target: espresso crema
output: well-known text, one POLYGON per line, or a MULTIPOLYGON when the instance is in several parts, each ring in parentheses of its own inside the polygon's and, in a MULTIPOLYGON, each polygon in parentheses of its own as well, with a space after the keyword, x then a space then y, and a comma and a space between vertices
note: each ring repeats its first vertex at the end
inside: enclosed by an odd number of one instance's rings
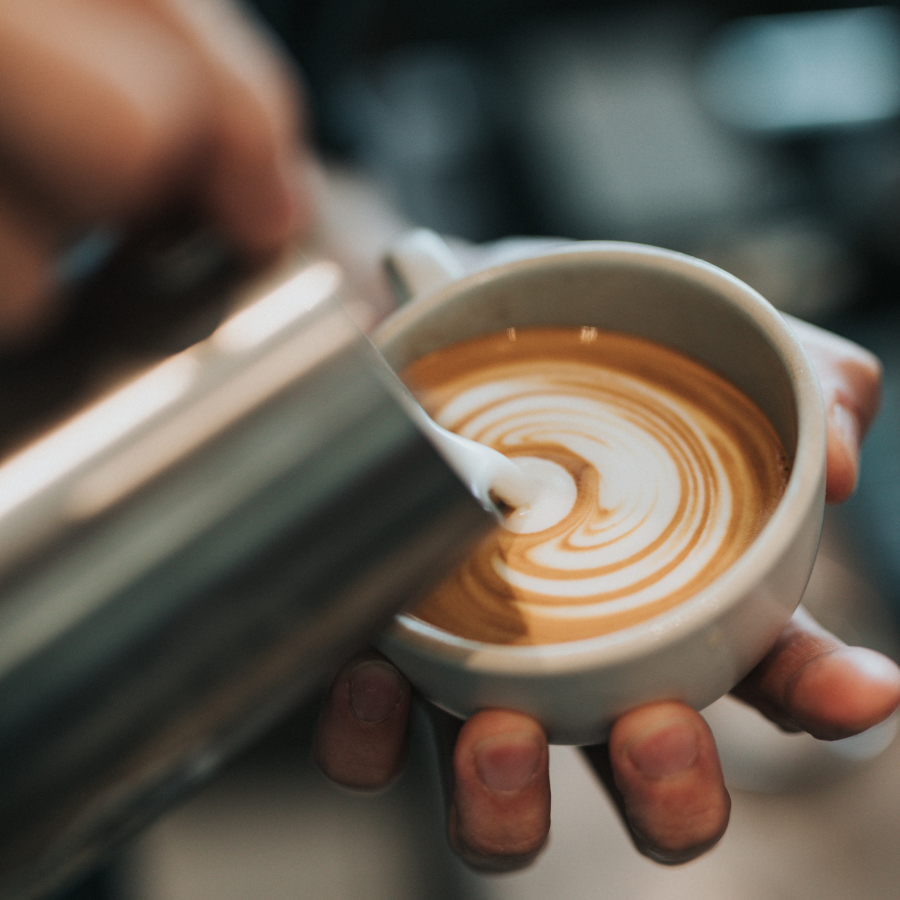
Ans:
POLYGON ((513 329, 449 346, 422 357, 402 374, 427 411, 444 427, 497 449, 513 459, 542 486, 535 503, 507 515, 504 527, 484 540, 468 560, 411 614, 460 637, 500 644, 548 644, 582 639, 622 630, 664 612, 696 594, 727 569, 756 537, 782 496, 790 470, 784 448, 767 418, 748 397, 720 376, 683 355, 651 341, 592 328, 541 328, 513 329))

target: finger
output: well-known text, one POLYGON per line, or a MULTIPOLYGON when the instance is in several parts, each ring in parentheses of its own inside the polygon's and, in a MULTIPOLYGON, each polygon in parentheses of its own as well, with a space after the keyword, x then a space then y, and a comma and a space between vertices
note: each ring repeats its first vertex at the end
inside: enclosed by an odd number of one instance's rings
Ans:
POLYGON ((450 841, 459 856, 473 868, 483 871, 510 871, 530 864, 546 843, 550 825, 549 753, 545 734, 536 722, 523 714, 498 710, 485 710, 473 716, 460 728, 453 757, 453 774, 448 824, 450 841))
POLYGON ((42 3, 5 5, 0 22, 0 107, 3 111, 3 152, 19 171, 16 186, 32 200, 81 227, 103 220, 121 220, 162 192, 187 160, 195 158, 209 131, 207 110, 212 108, 206 74, 174 36, 127 4, 46 0, 42 3))
POLYGON ((211 150, 204 173, 211 212, 229 237, 241 248, 261 255, 281 248, 288 239, 309 227, 315 210, 311 159, 301 138, 301 93, 297 76, 272 42, 233 5, 219 0, 143 0, 152 3, 204 61, 216 91, 216 111, 211 150))
POLYGON ((860 733, 886 719, 900 705, 900 667, 882 654, 864 648, 849 647, 821 627, 801 608, 765 658, 733 691, 736 696, 758 709, 771 720, 786 730, 803 730, 820 739, 834 740, 860 733))
POLYGON ((855 488, 858 474, 860 445, 877 411, 880 398, 881 364, 873 354, 856 344, 837 335, 791 317, 786 317, 810 356, 821 386, 827 418, 827 460, 826 499, 830 502, 840 502, 848 498, 855 488))
POLYGON ((411 691, 408 683, 390 663, 374 651, 369 651, 354 658, 344 665, 333 682, 318 722, 313 744, 313 759, 322 772, 334 782, 353 788, 372 790, 386 786, 401 772, 406 756, 406 731, 411 691))
POLYGON ((607 788, 638 850, 654 860, 668 864, 683 863, 700 855, 714 845, 725 832, 730 814, 730 798, 725 787, 713 736, 701 715, 680 703, 664 702, 637 708, 623 715, 613 726, 608 744, 583 748, 583 752, 607 788))
POLYGON ((275 52, 231 5, 194 0, 142 0, 127 4, 87 0, 46 0, 41 4, 17 4, 0 14, 0 107, 3 111, 4 167, 15 166, 12 182, 29 206, 39 206, 65 224, 71 238, 97 222, 123 224, 181 199, 198 202, 238 250, 253 256, 280 250, 313 216, 312 189, 297 123, 298 90, 275 52))

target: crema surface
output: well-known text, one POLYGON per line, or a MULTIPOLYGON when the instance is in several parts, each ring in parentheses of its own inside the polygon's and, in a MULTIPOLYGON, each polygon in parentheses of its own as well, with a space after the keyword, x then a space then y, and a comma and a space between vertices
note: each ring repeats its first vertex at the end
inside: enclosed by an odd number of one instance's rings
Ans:
POLYGON ((515 460, 542 486, 533 506, 509 513, 503 528, 483 541, 467 562, 412 612, 416 617, 465 638, 501 644, 543 644, 577 640, 625 629, 659 614, 690 598, 724 572, 756 537, 781 498, 790 471, 785 451, 769 421, 751 400, 722 377, 677 352, 645 339, 589 328, 538 328, 509 330, 443 348, 415 362, 402 374, 425 408, 442 426, 499 450, 515 460))

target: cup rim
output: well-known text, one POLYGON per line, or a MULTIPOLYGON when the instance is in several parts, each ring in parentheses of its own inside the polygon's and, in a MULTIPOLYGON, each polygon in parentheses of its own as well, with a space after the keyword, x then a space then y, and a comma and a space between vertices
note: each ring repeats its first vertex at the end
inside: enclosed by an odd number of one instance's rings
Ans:
POLYGON ((781 314, 754 289, 729 273, 709 263, 675 251, 635 243, 611 241, 587 241, 561 245, 477 271, 420 295, 388 319, 374 334, 379 345, 412 319, 445 302, 445 298, 498 278, 588 256, 682 276, 711 289, 753 321, 764 334, 790 376, 797 412, 797 439, 792 468, 784 494, 768 522, 740 558, 700 592, 666 612, 619 631, 568 642, 534 645, 500 645, 459 637, 401 612, 384 634, 388 644, 398 641, 449 661, 457 660, 486 673, 533 674, 537 660, 543 673, 562 672, 592 666, 610 665, 659 650, 711 625, 739 602, 774 568, 810 513, 823 501, 825 463, 825 413, 818 381, 808 355, 781 314))

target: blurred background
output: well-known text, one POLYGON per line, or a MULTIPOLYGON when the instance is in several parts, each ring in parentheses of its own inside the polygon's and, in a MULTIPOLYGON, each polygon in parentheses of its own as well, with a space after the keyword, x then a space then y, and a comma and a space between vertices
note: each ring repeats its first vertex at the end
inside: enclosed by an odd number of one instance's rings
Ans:
MULTIPOLYGON (((256 5, 296 58, 308 81, 315 142, 328 161, 361 173, 409 221, 479 243, 515 234, 650 242, 708 259, 744 279, 780 308, 849 336, 878 353, 885 364, 884 408, 865 448, 860 486, 852 502, 831 512, 806 603, 840 635, 898 657, 900 608, 900 223, 900 7, 746 2, 612 4, 582 0, 321 0, 257 0, 256 5)), ((433 755, 421 722, 408 771, 392 789, 375 797, 355 797, 326 784, 307 763, 317 704, 300 711, 202 792, 156 825, 94 891, 141 900, 277 898, 627 898, 888 898, 900 882, 900 752, 893 722, 861 738, 826 747, 803 737, 785 737, 754 715, 725 700, 710 710, 735 802, 731 829, 712 855, 674 871, 639 858, 574 750, 559 748, 553 754, 554 824, 549 850, 528 873, 486 879, 467 872, 446 851, 433 755)))

